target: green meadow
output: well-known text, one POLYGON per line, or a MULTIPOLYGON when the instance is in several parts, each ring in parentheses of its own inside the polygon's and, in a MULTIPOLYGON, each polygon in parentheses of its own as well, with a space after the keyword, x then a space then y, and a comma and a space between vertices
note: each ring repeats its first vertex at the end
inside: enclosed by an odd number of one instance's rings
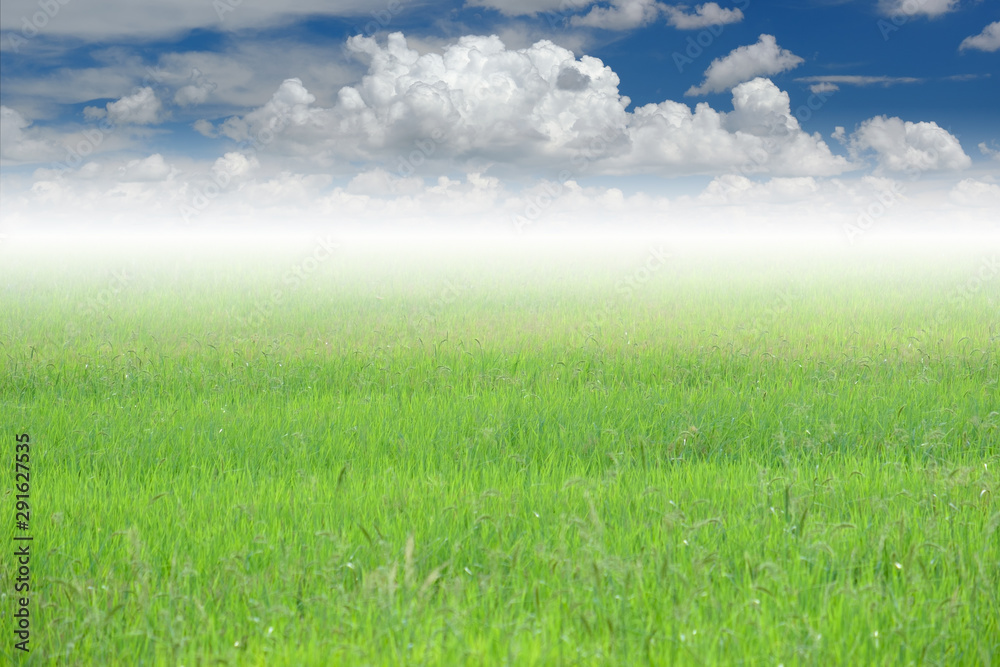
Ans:
POLYGON ((281 246, 220 251, 188 245, 161 252, 155 243, 128 251, 7 245, 0 253, 0 396, 5 554, 0 560, 0 662, 30 665, 992 665, 1000 654, 1000 284, 995 251, 976 247, 888 252, 865 247, 706 251, 691 244, 623 242, 611 249, 516 241, 488 250, 433 253, 431 244, 340 243, 334 251, 308 238, 281 246), (14 436, 30 434, 31 652, 15 650, 14 436))

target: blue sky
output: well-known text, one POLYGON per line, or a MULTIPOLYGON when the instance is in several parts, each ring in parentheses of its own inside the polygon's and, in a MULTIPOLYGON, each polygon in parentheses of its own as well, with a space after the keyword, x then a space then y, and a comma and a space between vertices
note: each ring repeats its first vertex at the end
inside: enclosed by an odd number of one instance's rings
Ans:
POLYGON ((1 202, 28 226, 45 206, 99 213, 108 201, 161 210, 164 221, 191 207, 200 181, 219 180, 211 217, 244 215, 235 193, 280 216, 295 209, 322 219, 343 208, 356 216, 434 217, 442 205, 470 211, 505 209, 498 218, 516 218, 532 204, 523 192, 548 192, 571 210, 623 207, 640 217, 695 206, 778 206, 798 197, 805 208, 844 197, 844 188, 855 188, 860 206, 898 183, 921 180, 920 190, 938 191, 941 219, 955 219, 950 207, 961 206, 974 218, 1000 202, 997 174, 1000 158, 1000 5, 990 0, 746 0, 685 4, 647 0, 450 1, 184 0, 170 4, 75 0, 8 0, 0 8, 1 202), (256 139, 279 119, 277 133, 256 139))

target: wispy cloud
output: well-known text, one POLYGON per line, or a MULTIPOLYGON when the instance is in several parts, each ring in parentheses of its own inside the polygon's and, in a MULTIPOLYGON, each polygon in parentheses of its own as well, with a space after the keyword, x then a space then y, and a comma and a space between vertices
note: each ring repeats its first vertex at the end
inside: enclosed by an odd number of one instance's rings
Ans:
POLYGON ((798 77, 794 80, 802 83, 821 84, 831 84, 835 86, 845 85, 862 86, 871 86, 875 85, 886 86, 901 84, 913 84, 923 82, 927 79, 913 77, 867 76, 859 75, 823 75, 819 76, 798 77))
POLYGON ((0 6, 0 31, 5 32, 5 48, 10 46, 12 35, 28 40, 41 30, 47 35, 69 36, 89 42, 103 42, 118 38, 130 39, 173 36, 197 29, 232 31, 257 28, 273 28, 308 16, 359 17, 369 15, 374 6, 367 0, 286 0, 280 3, 264 0, 174 0, 169 3, 135 2, 131 0, 103 0, 97 3, 60 0, 51 3, 59 9, 39 28, 33 18, 46 3, 35 0, 5 0, 0 6))

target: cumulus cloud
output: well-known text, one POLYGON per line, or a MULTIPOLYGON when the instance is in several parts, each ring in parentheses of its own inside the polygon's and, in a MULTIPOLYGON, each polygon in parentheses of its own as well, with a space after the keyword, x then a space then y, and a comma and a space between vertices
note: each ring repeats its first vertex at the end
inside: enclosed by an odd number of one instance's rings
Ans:
POLYGON ((157 153, 144 158, 131 160, 119 169, 119 180, 123 182, 138 182, 161 181, 173 175, 176 171, 166 161, 161 154, 157 153))
POLYGON ((667 15, 668 23, 675 28, 683 30, 694 30, 716 25, 724 25, 741 22, 744 18, 744 13, 739 9, 725 9, 713 1, 695 6, 694 12, 689 12, 689 7, 685 5, 674 5, 666 6, 663 11, 667 15))
POLYGON ((182 107, 203 104, 207 100, 209 95, 217 88, 217 84, 204 80, 200 80, 184 86, 175 93, 173 100, 175 104, 182 107))
POLYGON ((125 96, 116 101, 107 103, 105 110, 98 107, 84 107, 84 117, 91 121, 107 117, 109 121, 115 124, 133 124, 137 125, 154 124, 161 122, 162 105, 152 87, 147 86, 138 90, 131 95, 125 96))
POLYGON ((162 105, 152 88, 147 86, 140 89, 132 95, 123 97, 115 102, 108 103, 107 108, 108 117, 113 123, 134 124, 154 124, 160 122, 160 114, 162 110, 162 105))
POLYGON ((906 17, 923 16, 934 18, 958 9, 960 0, 879 0, 879 9, 883 14, 894 17, 906 17))
POLYGON ((59 148, 53 141, 40 137, 31 126, 33 124, 17 110, 6 106, 0 106, 0 163, 11 164, 30 163, 54 159, 59 153, 59 148))
POLYGON ((916 122, 904 121, 897 117, 876 116, 862 123, 850 138, 850 148, 855 155, 861 155, 869 151, 873 152, 880 168, 891 171, 959 170, 971 166, 971 158, 964 152, 958 139, 933 122, 916 122))
POLYGON ((312 121, 319 123, 324 115, 323 110, 311 106, 316 99, 302 84, 301 79, 293 78, 283 82, 265 105, 242 117, 232 117, 223 122, 217 132, 236 141, 254 140, 267 146, 276 134, 284 131, 290 126, 304 126, 312 121))
POLYGON ((611 0, 609 7, 593 7, 588 14, 581 16, 573 16, 570 21, 571 25, 598 28, 609 30, 629 30, 649 24, 658 17, 662 6, 657 0, 611 0))
POLYGON ((842 156, 835 156, 818 134, 811 135, 802 131, 796 118, 791 114, 789 97, 768 79, 758 78, 739 85, 733 91, 733 111, 727 114, 716 111, 706 104, 699 104, 693 112, 686 105, 671 101, 639 107, 628 130, 633 148, 629 155, 610 161, 629 170, 647 170, 670 174, 697 173, 717 173, 738 168, 748 173, 768 173, 778 175, 833 175, 852 169, 852 165, 842 156))
POLYGON ((791 52, 778 46, 774 35, 762 34, 756 44, 739 47, 726 56, 713 61, 705 73, 705 79, 701 85, 690 88, 684 95, 692 96, 727 90, 738 84, 760 76, 770 76, 796 67, 805 61, 791 52))
POLYGON ((274 134, 270 149, 288 154, 312 155, 320 161, 357 160, 396 164, 401 160, 420 163, 443 159, 536 163, 566 162, 598 137, 623 142, 629 99, 618 94, 619 77, 599 60, 585 56, 578 60, 570 51, 543 40, 526 49, 508 50, 498 37, 465 36, 440 52, 421 55, 409 47, 402 34, 393 33, 384 46, 367 37, 350 38, 347 49, 369 62, 368 72, 357 85, 340 88, 335 106, 327 108, 314 105, 315 98, 297 78, 284 81, 268 103, 245 116, 228 119, 222 124, 221 133, 238 141, 274 134))
POLYGON ((556 87, 562 90, 577 91, 585 90, 589 85, 591 80, 589 76, 580 72, 579 70, 571 66, 567 66, 561 70, 556 81, 556 87))
POLYGON ((227 152, 224 156, 217 159, 213 165, 212 170, 215 174, 225 174, 232 178, 240 178, 246 176, 261 166, 256 156, 252 155, 248 156, 242 153, 236 152, 227 152))
POLYGON ((618 93, 619 77, 599 60, 585 56, 577 60, 571 52, 544 40, 521 50, 508 50, 497 37, 465 37, 438 53, 417 54, 400 34, 392 34, 384 46, 370 38, 352 38, 348 48, 369 60, 369 72, 358 85, 341 88, 334 107, 320 107, 298 78, 284 81, 268 103, 244 116, 227 119, 218 130, 235 141, 257 141, 266 150, 328 166, 350 162, 368 162, 407 176, 442 165, 482 171, 496 164, 518 164, 536 168, 603 173, 653 172, 667 174, 716 173, 749 164, 754 172, 811 175, 839 173, 852 167, 843 157, 834 156, 819 136, 804 133, 790 111, 788 96, 766 78, 747 82, 733 91, 733 112, 719 112, 704 104, 694 109, 673 101, 647 105, 629 113, 630 99, 618 93))
POLYGON ((970 49, 992 52, 1000 50, 1000 20, 988 25, 982 32, 977 35, 964 39, 960 46, 960 50, 964 51, 970 49))

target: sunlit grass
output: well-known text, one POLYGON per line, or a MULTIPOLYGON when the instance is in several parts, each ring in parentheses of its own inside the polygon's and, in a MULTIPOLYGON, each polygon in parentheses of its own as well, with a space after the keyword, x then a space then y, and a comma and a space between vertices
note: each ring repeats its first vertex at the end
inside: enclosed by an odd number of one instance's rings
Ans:
MULTIPOLYGON (((1000 514, 996 502, 1000 444, 998 277, 962 291, 982 260, 974 251, 937 263, 888 261, 862 253, 834 263, 678 256, 649 274, 637 273, 649 254, 642 246, 606 261, 540 262, 540 252, 414 265, 347 248, 296 284, 285 279, 299 254, 260 257, 249 266, 229 260, 112 258, 95 270, 66 265, 58 257, 10 259, 0 294, 0 395, 6 438, 26 430, 33 438, 33 662, 57 664, 762 664, 989 664, 1000 649, 1000 514)), ((0 652, 11 658, 9 585, 5 582, 0 652)), ((9 583, 13 560, 4 558, 0 574, 9 583)))

